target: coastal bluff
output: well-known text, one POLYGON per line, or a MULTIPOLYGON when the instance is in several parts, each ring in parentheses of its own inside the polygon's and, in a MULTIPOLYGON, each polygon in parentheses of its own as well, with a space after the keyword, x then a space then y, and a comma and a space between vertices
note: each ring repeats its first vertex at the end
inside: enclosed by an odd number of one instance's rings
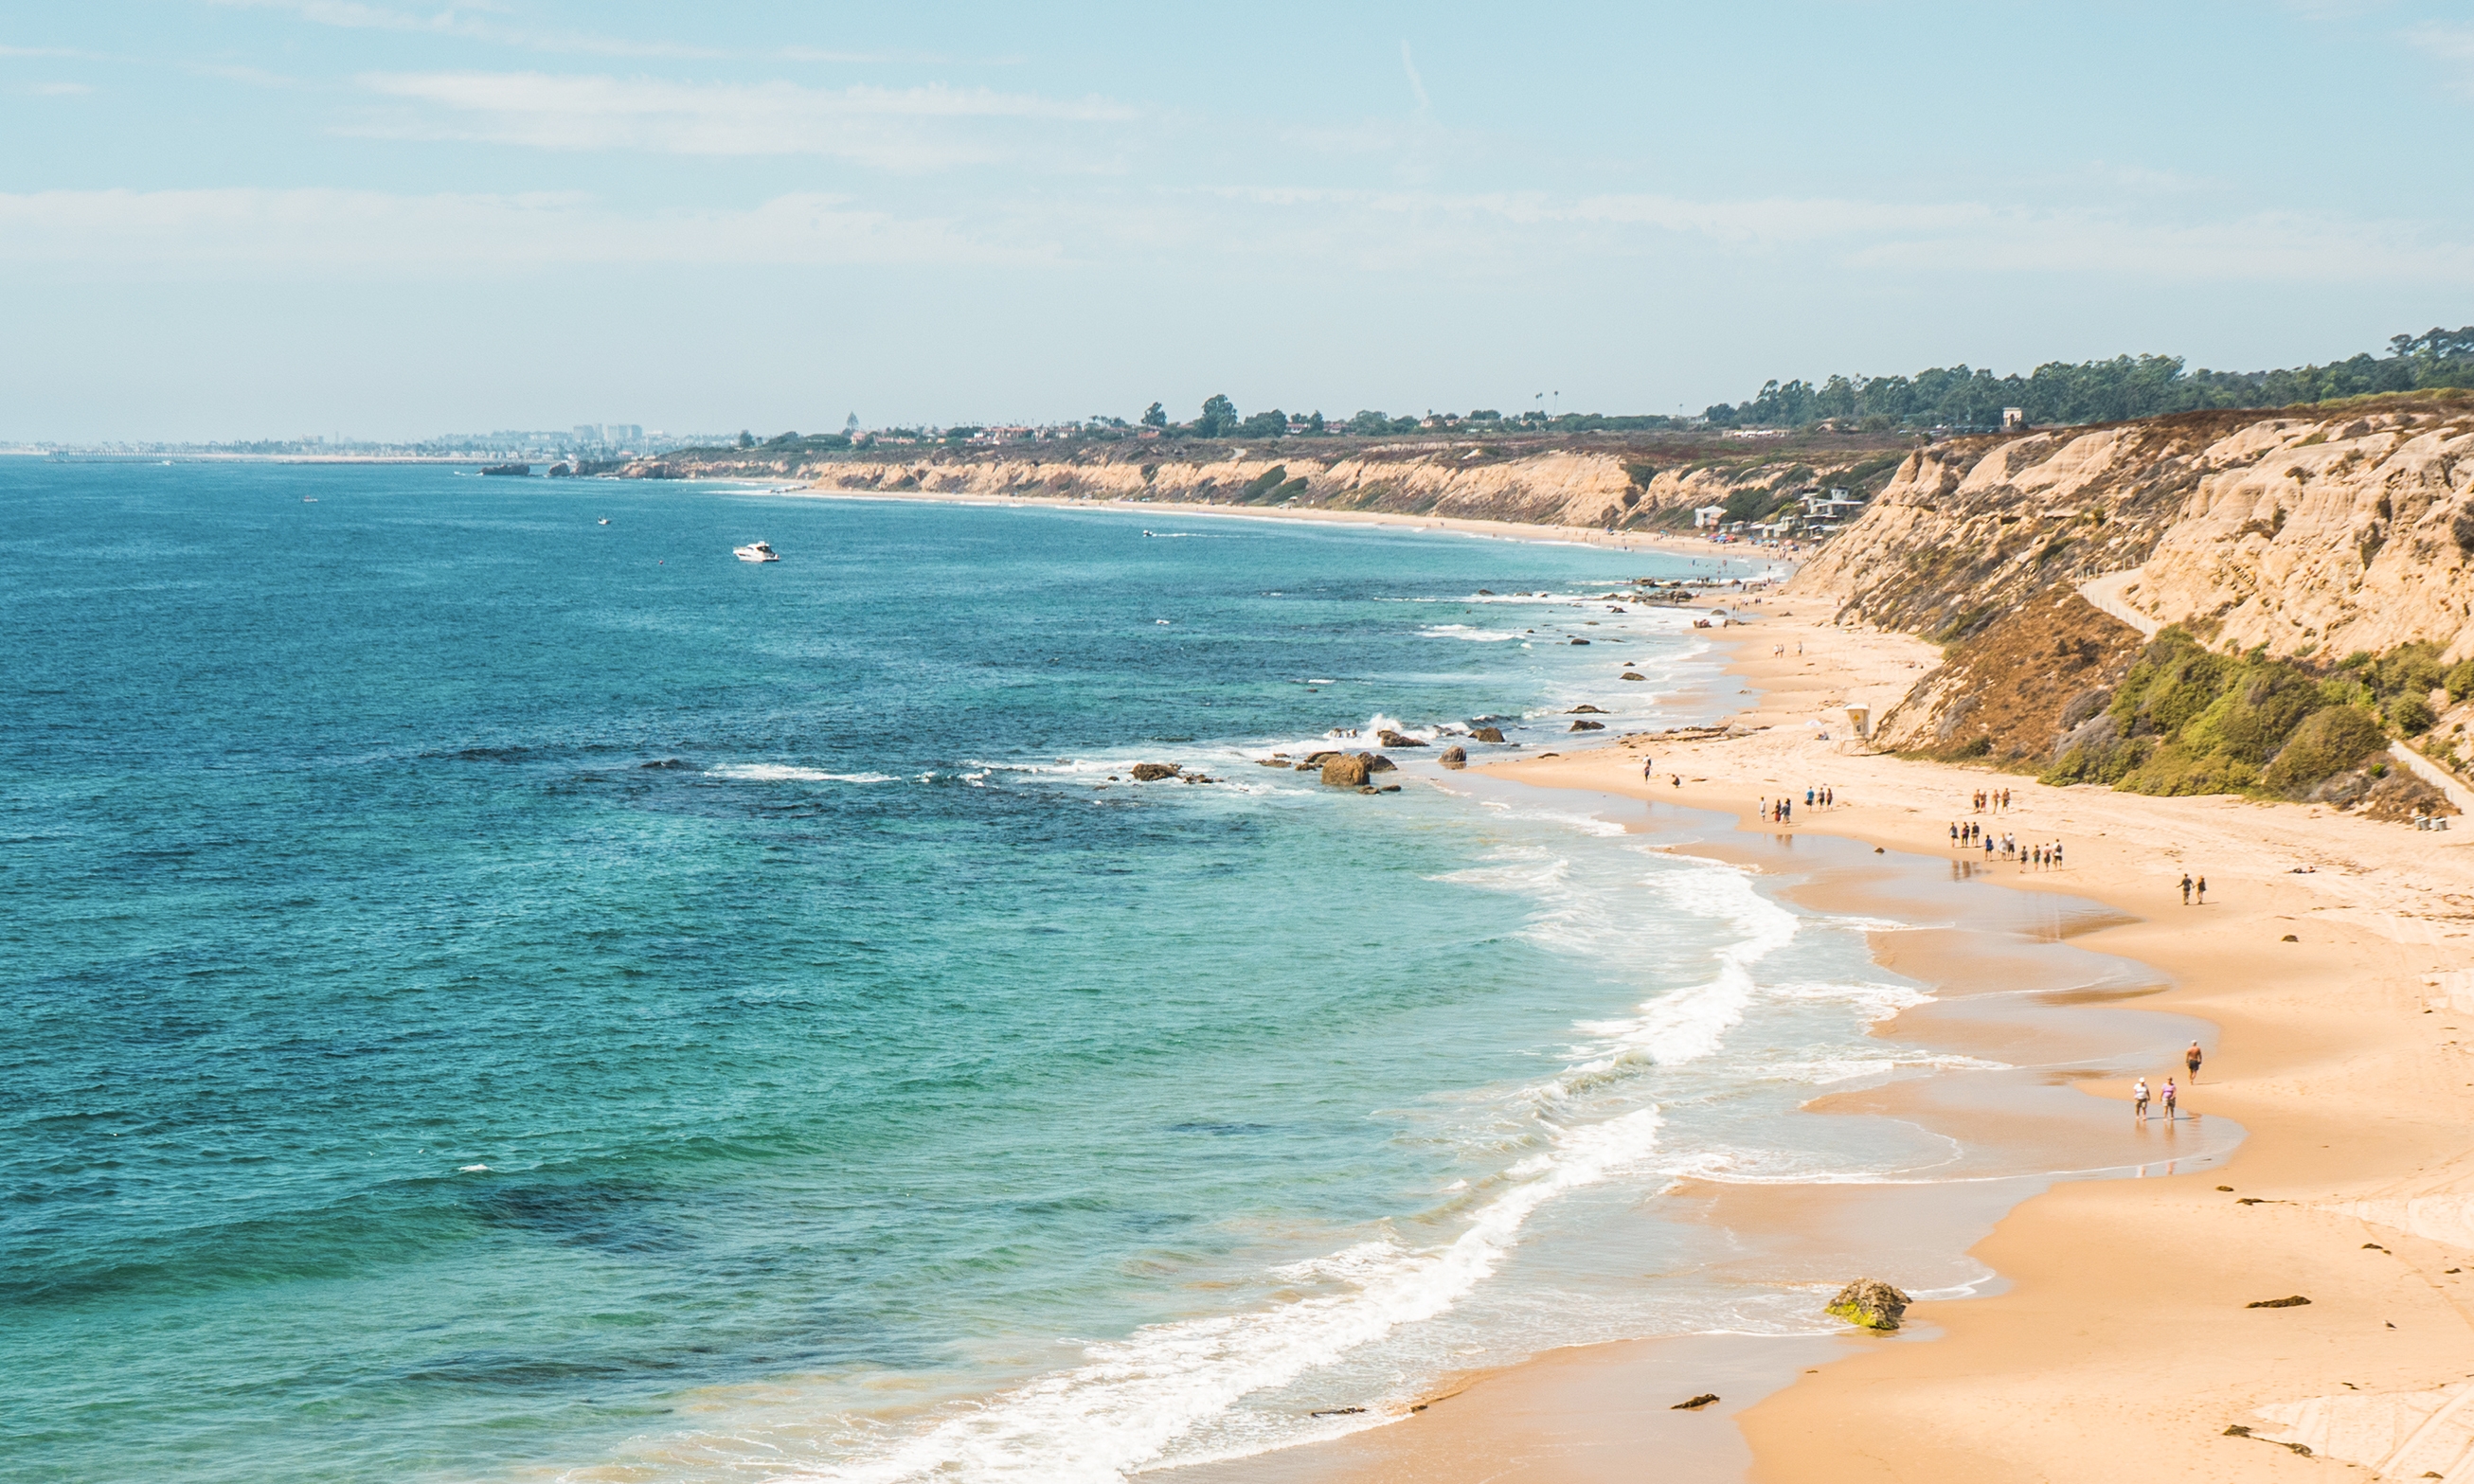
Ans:
MULTIPOLYGON (((2461 392, 2260 412, 2194 413, 2092 427, 1949 441, 1911 451, 1860 516, 1823 547, 1785 588, 1786 596, 1824 601, 1837 621, 1910 633, 1940 645, 1944 660, 1874 722, 1872 742, 1884 749, 2170 793, 2275 790, 2267 766, 2308 710, 2343 703, 2395 741, 2390 756, 2358 761, 2365 791, 2398 763, 2455 800, 2474 775, 2461 752, 2474 742, 2474 400, 2461 392), (2188 674, 2193 716, 2171 715, 2161 686, 2188 674), (2318 688, 2309 701, 2268 703, 2299 689, 2318 688)), ((2456 811, 2439 793, 2402 779, 2382 791, 2394 817, 2456 811)))
POLYGON ((1415 516, 1638 531, 1690 529, 1695 508, 1730 505, 1758 512, 1804 486, 1876 487, 1899 464, 1901 442, 1880 436, 1793 439, 1775 447, 1719 438, 1667 436, 1592 446, 1491 439, 1442 439, 1372 444, 1344 439, 1264 440, 1217 445, 1109 443, 1032 452, 1013 445, 991 450, 925 448, 898 459, 879 450, 821 456, 765 450, 707 450, 634 461, 618 474, 637 478, 730 477, 792 479, 830 492, 1193 504, 1415 516))

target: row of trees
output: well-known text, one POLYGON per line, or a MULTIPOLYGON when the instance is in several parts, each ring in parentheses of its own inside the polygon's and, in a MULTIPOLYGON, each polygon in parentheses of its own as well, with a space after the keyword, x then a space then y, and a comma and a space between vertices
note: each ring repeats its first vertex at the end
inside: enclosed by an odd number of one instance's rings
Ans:
POLYGON ((1611 416, 1596 413, 1550 415, 1542 411, 1528 411, 1507 416, 1495 409, 1481 408, 1463 413, 1391 416, 1380 409, 1362 409, 1344 421, 1327 421, 1319 410, 1297 420, 1277 408, 1243 417, 1228 397, 1216 394, 1204 402, 1198 417, 1190 423, 1173 426, 1160 402, 1152 402, 1140 419, 1141 426, 1205 438, 1276 438, 1288 436, 1385 436, 1432 429, 1485 430, 1510 428, 1550 431, 1633 430, 1675 427, 1678 420, 1661 415, 1611 416))
POLYGON ((2391 337, 2389 355, 2362 353, 2341 362, 2259 372, 2185 371, 2179 356, 2147 354, 2080 363, 2048 362, 2027 376, 1998 377, 1988 370, 1962 366, 1928 369, 1910 377, 1831 376, 1821 383, 1772 380, 1743 404, 1713 404, 1705 417, 1717 426, 1803 426, 1830 420, 1884 429, 1902 426, 1993 427, 2005 407, 2020 407, 2033 424, 2076 424, 2118 421, 2194 409, 2270 407, 2367 394, 2474 386, 2474 327, 2391 337))

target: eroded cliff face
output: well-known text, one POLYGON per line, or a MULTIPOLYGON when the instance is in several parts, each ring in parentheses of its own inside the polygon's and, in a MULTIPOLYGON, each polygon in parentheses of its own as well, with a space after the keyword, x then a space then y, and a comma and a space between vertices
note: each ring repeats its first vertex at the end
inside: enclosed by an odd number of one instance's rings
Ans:
POLYGON ((2417 640, 2439 644, 2450 660, 2474 651, 2474 415, 2468 408, 2452 418, 2411 420, 2393 414, 2332 424, 2265 424, 2226 440, 2221 456, 2228 467, 2199 480, 2122 596, 2136 610, 2167 621, 2214 620, 2217 642, 2334 660, 2358 650, 2384 651, 2417 640))
POLYGON ((1844 616, 1953 641, 1978 632, 2046 590, 2137 566, 2145 571, 2122 595, 2140 613, 2247 647, 2266 643, 2272 653, 2330 658, 2418 641, 2439 644, 2453 658, 2474 651, 2474 401, 2454 400, 2326 419, 2203 412, 2090 430, 1954 443, 1911 454, 1869 509, 1797 576, 1792 591, 1835 597, 1844 616))
POLYGON ((1817 459, 1763 458, 1757 454, 1667 465, 1616 453, 1563 450, 1506 455, 1482 445, 1331 452, 1276 446, 1215 458, 1145 458, 1139 451, 1042 457, 978 456, 799 463, 759 455, 686 468, 649 459, 627 472, 637 476, 689 474, 793 478, 827 490, 1106 500, 1143 500, 1382 512, 1579 527, 1689 526, 1688 511, 1753 489, 1782 493, 1856 476, 1887 459, 1866 449, 1817 459))

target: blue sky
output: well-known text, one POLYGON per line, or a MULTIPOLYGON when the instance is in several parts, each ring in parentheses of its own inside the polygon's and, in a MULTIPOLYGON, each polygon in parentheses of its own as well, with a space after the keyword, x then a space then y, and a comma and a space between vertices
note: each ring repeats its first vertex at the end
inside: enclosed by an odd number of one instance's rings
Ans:
POLYGON ((1516 408, 1543 390, 1566 410, 1691 411, 1779 377, 2165 352, 2238 370, 2376 350, 2393 332, 2474 322, 2474 6, 2429 3, 1877 4, 1847 0, 1729 6, 893 6, 308 0, 103 2, 0 9, 0 438, 375 436, 624 420, 675 430, 1059 419, 1230 395, 1243 410, 1516 408))

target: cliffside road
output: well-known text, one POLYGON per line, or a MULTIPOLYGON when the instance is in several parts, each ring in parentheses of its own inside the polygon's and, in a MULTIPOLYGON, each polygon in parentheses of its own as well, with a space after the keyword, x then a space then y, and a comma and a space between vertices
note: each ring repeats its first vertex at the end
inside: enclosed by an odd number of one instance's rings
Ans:
POLYGON ((2143 567, 2099 576, 2078 585, 2077 591, 2089 603, 2100 611, 2140 631, 2144 638, 2153 639, 2164 625, 2164 621, 2143 613, 2129 604, 2122 596, 2123 588, 2139 583, 2146 573, 2143 567))
POLYGON ((2403 742, 2391 742, 2389 751, 2404 766, 2438 790, 2469 819, 2474 819, 2474 791, 2470 791, 2438 765, 2423 757, 2403 742))

